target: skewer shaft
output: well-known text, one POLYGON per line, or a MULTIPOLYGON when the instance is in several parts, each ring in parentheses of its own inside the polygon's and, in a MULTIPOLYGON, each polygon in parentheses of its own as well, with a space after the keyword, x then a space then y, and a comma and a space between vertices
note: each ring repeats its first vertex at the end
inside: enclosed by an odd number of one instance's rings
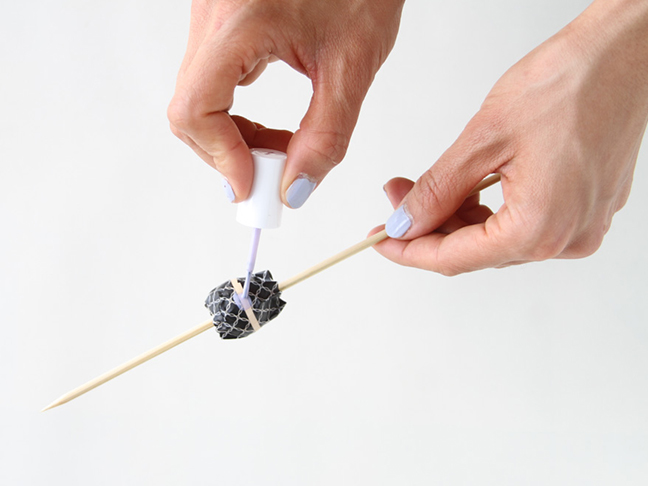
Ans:
POLYGON ((125 363, 95 378, 67 393, 42 410, 43 411, 53 408, 68 402, 107 382, 133 368, 161 354, 209 329, 213 328, 213 323, 211 319, 199 325, 194 327, 179 335, 136 357, 125 363))
MULTIPOLYGON (((354 245, 308 269, 284 281, 279 284, 279 289, 283 291, 324 270, 384 240, 388 237, 386 231, 384 230, 367 238, 363 241, 354 245)), ((501 178, 500 174, 493 174, 480 182, 469 194, 468 197, 478 194, 482 190, 498 182, 501 178)))
POLYGON ((284 281, 279 284, 279 289, 283 291, 324 270, 362 251, 382 241, 388 237, 386 231, 384 230, 367 238, 363 241, 354 245, 308 269, 284 281))
POLYGON ((479 183, 472 190, 467 197, 471 197, 477 194, 483 190, 495 184, 501 180, 501 174, 497 173, 498 174, 493 174, 484 179, 479 183))

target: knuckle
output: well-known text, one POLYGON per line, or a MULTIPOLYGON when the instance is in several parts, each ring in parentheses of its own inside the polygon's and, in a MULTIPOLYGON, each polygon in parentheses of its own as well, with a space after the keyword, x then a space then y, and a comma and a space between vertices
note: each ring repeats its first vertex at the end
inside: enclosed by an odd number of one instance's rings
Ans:
POLYGON ((583 225, 579 220, 566 221, 561 224, 556 222, 553 218, 546 217, 542 222, 536 224, 529 230, 525 230, 525 236, 519 239, 523 242, 521 255, 527 260, 536 261, 542 261, 555 258, 585 258, 596 252, 601 246, 605 235, 610 228, 611 218, 605 218, 583 225))
POLYGON ((521 221, 509 235, 509 243, 515 246, 513 253, 517 260, 534 261, 534 262, 547 260, 555 257, 561 253, 565 246, 556 232, 554 228, 549 227, 546 220, 539 220, 533 219, 521 221))
POLYGON ((489 146, 501 140, 502 135, 505 131, 506 121, 505 115, 498 110, 492 110, 481 111, 472 118, 467 127, 469 130, 471 143, 476 146, 489 146))
POLYGON ((170 129, 173 134, 178 138, 182 140, 184 140, 184 135, 182 131, 178 129, 178 127, 171 122, 170 125, 170 129))
POLYGON ((171 124, 179 131, 187 131, 194 125, 195 115, 195 111, 185 97, 177 95, 176 94, 170 103, 167 109, 167 117, 171 124))
POLYGON ((453 277, 463 273, 464 270, 462 269, 464 262, 451 257, 438 246, 434 250, 433 254, 429 255, 429 260, 430 264, 428 268, 430 270, 440 274, 446 277, 453 277))
POLYGON ((584 258, 590 256, 596 252, 601 246, 604 238, 592 237, 588 237, 578 245, 577 249, 576 258, 584 258))
POLYGON ((543 261, 555 258, 561 254, 566 246, 565 237, 558 233, 552 228, 545 224, 542 224, 535 227, 529 231, 525 231, 525 234, 520 238, 522 251, 521 252, 523 259, 533 261, 543 261))
POLYGON ((247 150, 247 146, 241 138, 231 143, 218 148, 210 150, 209 154, 213 159, 214 166, 220 173, 228 173, 236 162, 230 155, 235 153, 243 147, 247 150))
POLYGON ((196 94, 192 95, 186 92, 176 92, 167 109, 167 117, 170 122, 183 132, 189 132, 197 130, 205 121, 209 114, 214 112, 205 101, 200 101, 196 99, 196 94))
POLYGON ((439 209, 443 211, 448 200, 444 195, 450 193, 450 189, 454 186, 453 176, 447 173, 441 174, 435 171, 433 167, 424 173, 419 181, 418 188, 418 199, 424 208, 430 211, 439 209))
POLYGON ((609 227, 609 223, 603 221, 598 227, 590 228, 573 244, 568 249, 567 256, 571 258, 584 258, 592 255, 601 247, 605 235, 609 227))
POLYGON ((349 144, 349 136, 337 131, 314 131, 312 139, 310 136, 308 140, 317 140, 317 142, 307 141, 306 145, 308 149, 316 154, 328 165, 332 168, 340 163, 346 154, 349 144))
POLYGON ((510 231, 505 242, 512 247, 511 260, 528 261, 543 261, 557 257, 565 250, 573 234, 574 225, 572 221, 555 216, 554 211, 548 210, 543 206, 535 203, 518 210, 509 212, 511 221, 510 231))
POLYGON ((481 111, 473 117, 462 134, 464 149, 470 156, 465 162, 470 163, 486 163, 494 168, 513 157, 515 150, 514 137, 508 137, 510 121, 504 111, 493 109, 481 111))
POLYGON ((534 238, 532 243, 529 247, 527 254, 529 260, 538 262, 555 258, 562 253, 564 246, 561 242, 550 235, 545 235, 534 238))
POLYGON ((453 277, 458 275, 463 272, 458 270, 458 269, 448 265, 440 265, 437 269, 437 273, 438 273, 446 277, 453 277))

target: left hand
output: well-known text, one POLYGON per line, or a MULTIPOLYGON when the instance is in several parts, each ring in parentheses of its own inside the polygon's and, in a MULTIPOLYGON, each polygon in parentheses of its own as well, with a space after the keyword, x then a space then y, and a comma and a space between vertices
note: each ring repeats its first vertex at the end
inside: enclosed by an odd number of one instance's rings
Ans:
POLYGON ((377 251, 394 262, 451 275, 487 268, 555 258, 580 258, 591 254, 599 247, 616 211, 622 208, 629 196, 634 168, 648 118, 648 3, 628 1, 610 2, 598 0, 571 24, 525 57, 499 80, 477 113, 454 144, 416 183, 403 179, 392 179, 385 188, 394 207, 400 207, 387 223, 388 233, 394 237, 375 246, 377 251), (504 205, 495 213, 479 203, 479 195, 465 199, 476 184, 491 173, 501 173, 504 205))

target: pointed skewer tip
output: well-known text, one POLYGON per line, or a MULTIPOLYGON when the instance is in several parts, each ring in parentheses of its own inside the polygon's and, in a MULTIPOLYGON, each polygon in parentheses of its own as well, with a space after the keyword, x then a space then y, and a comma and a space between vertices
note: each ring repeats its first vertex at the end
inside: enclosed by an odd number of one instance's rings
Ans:
POLYGON ((41 413, 56 407, 62 404, 57 401, 55 401, 41 410, 41 413))

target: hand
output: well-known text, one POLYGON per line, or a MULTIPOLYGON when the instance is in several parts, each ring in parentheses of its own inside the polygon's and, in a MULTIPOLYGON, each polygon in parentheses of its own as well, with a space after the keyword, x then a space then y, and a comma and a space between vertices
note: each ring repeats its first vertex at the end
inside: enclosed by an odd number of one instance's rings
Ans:
POLYGON ((648 116, 648 5, 644 2, 624 1, 616 2, 596 1, 575 21, 524 58, 500 79, 458 139, 416 183, 403 179, 393 179, 384 187, 396 210, 386 225, 389 235, 401 239, 388 239, 375 247, 381 254, 397 263, 452 275, 475 270, 554 258, 579 258, 589 255, 598 249, 615 213, 623 207, 629 195, 633 172, 648 116), (496 214, 479 203, 479 196, 465 197, 480 180, 491 173, 501 173, 504 203, 496 214))
POLYGON ((373 78, 393 46, 398 29, 403 0, 228 0, 193 0, 189 43, 178 77, 175 93, 168 110, 172 131, 202 158, 220 172, 230 184, 237 202, 248 198, 253 178, 253 166, 248 147, 262 147, 287 151, 288 159, 282 183, 282 199, 291 207, 300 207, 315 187, 344 156, 364 98, 373 78), (262 73, 269 61, 280 59, 311 79, 314 93, 308 110, 295 134, 286 131, 267 129, 242 117, 230 116, 227 111, 232 106, 235 86, 250 84, 262 73), (298 179, 299 183, 288 189, 298 179))

